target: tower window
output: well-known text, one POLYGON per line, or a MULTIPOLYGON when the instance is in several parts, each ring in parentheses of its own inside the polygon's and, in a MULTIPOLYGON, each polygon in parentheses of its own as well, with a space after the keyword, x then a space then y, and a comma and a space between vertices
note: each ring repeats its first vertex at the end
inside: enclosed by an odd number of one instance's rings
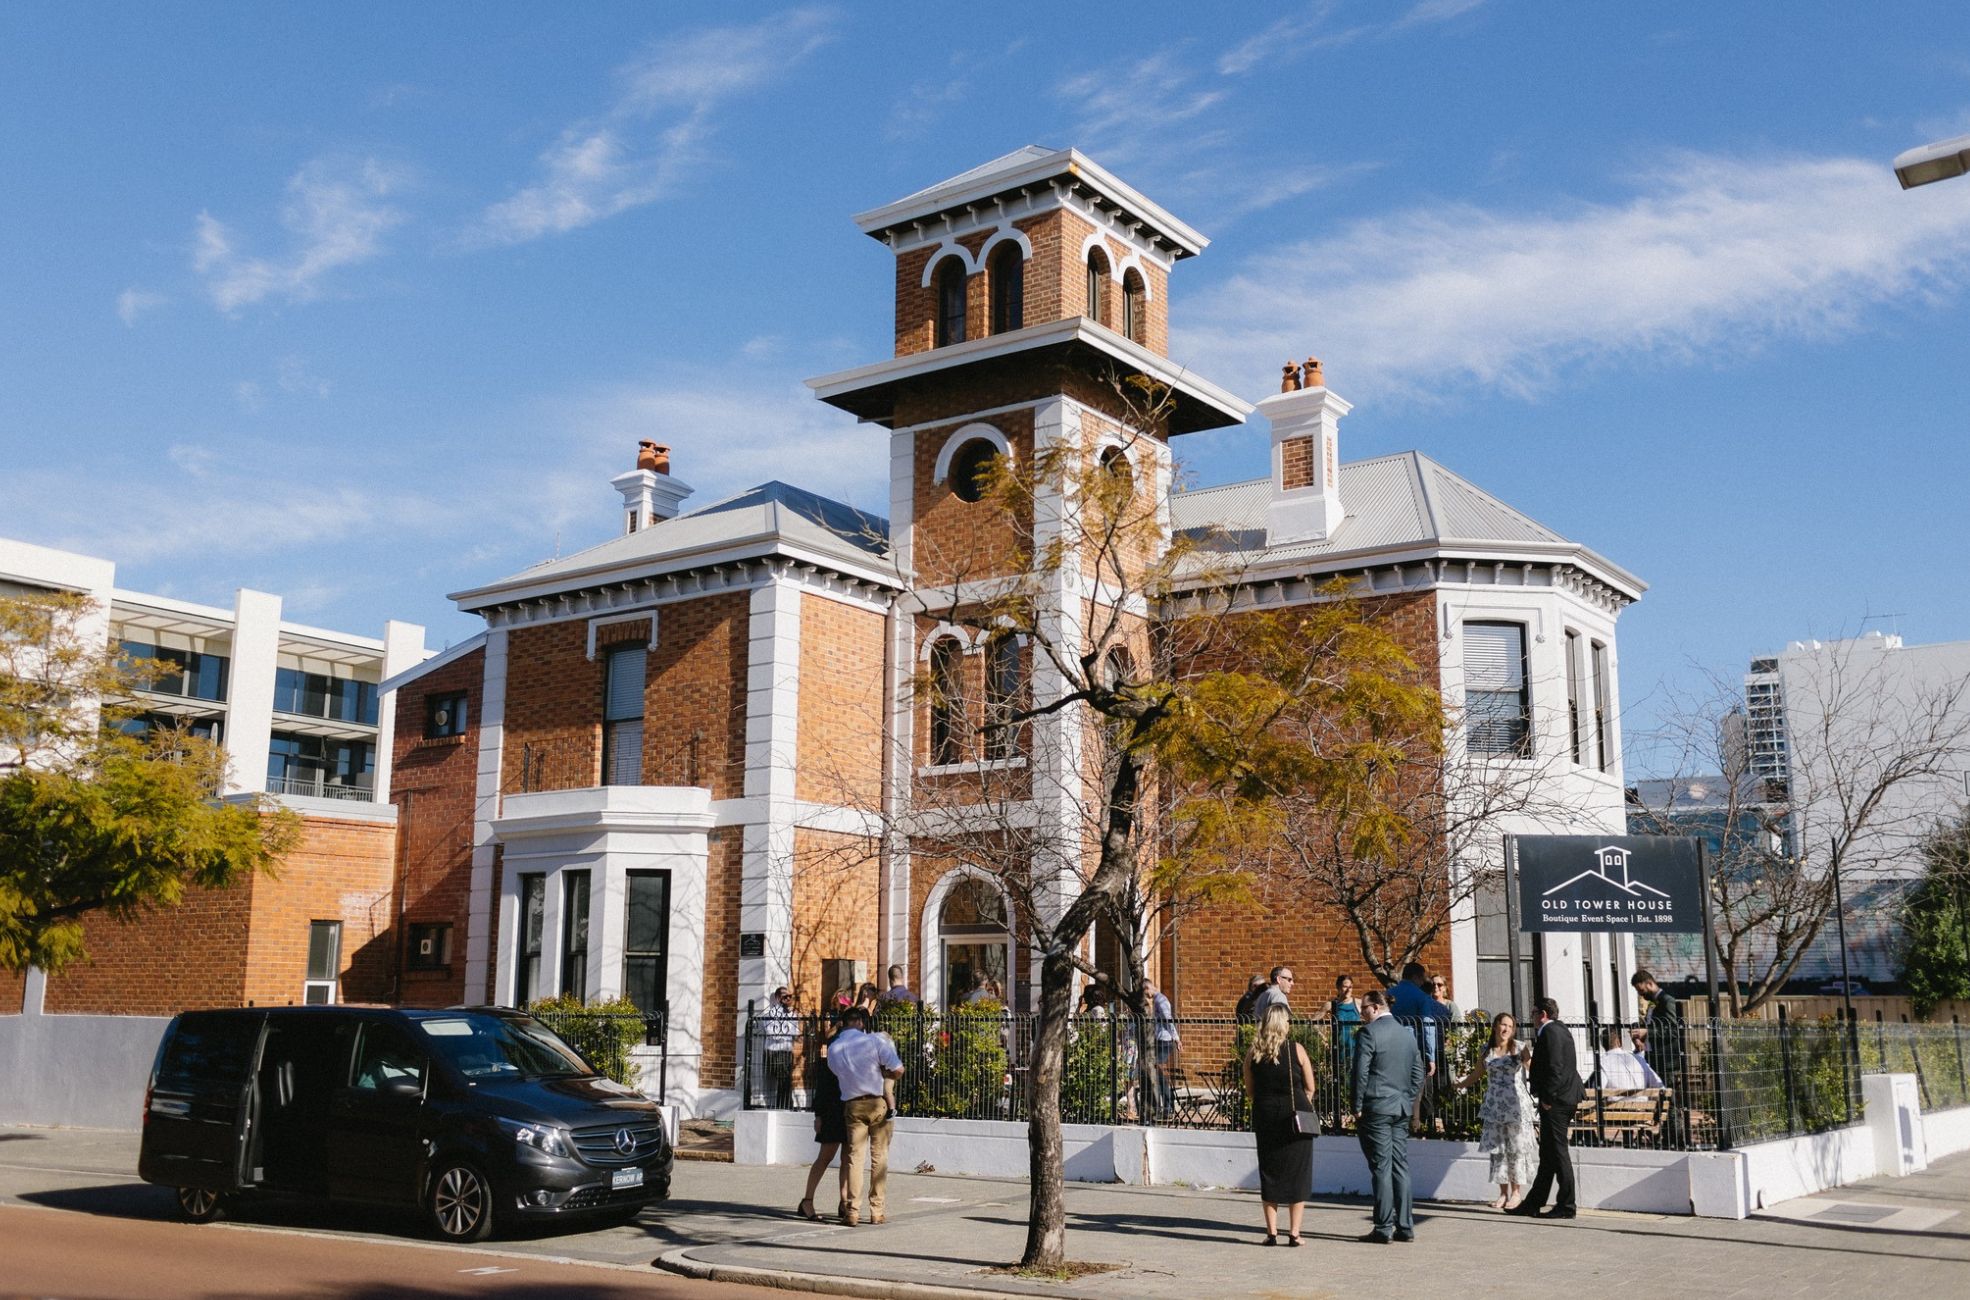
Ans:
POLYGON ((991 305, 992 333, 997 334, 1018 330, 1023 326, 1023 252, 1016 243, 1006 242, 995 251, 988 264, 991 305))
POLYGON ((1109 275, 1109 265, 1105 254, 1097 248, 1090 251, 1087 265, 1085 315, 1098 322, 1103 320, 1103 301, 1106 283, 1109 275))
POLYGON ((1524 624, 1497 622, 1469 622, 1464 624, 1465 711, 1468 749, 1474 754, 1531 757, 1530 701, 1524 624))
POLYGON ((987 728, 984 738, 984 756, 989 761, 1011 760, 1019 754, 1018 735, 1019 727, 1013 722, 1022 692, 1021 650, 1017 636, 1009 632, 997 634, 988 644, 986 655, 985 709, 987 728))
POLYGON ((618 647, 609 652, 606 662, 603 737, 603 785, 634 785, 642 783, 644 696, 647 667, 647 651, 643 646, 618 647))
POLYGON ((1125 337, 1139 343, 1145 341, 1146 323, 1143 310, 1145 300, 1144 283, 1138 270, 1130 269, 1124 276, 1122 284, 1122 331, 1125 337))
POLYGON ((965 705, 962 682, 962 646, 954 639, 947 637, 937 641, 932 647, 929 660, 930 678, 930 709, 929 724, 930 760, 933 765, 946 766, 963 762, 965 757, 965 705))
POLYGON ((991 470, 999 455, 998 448, 989 440, 977 437, 961 446, 952 457, 949 472, 949 481, 953 491, 962 501, 975 503, 982 500, 989 486, 991 470))
POLYGON ((966 274, 962 259, 951 257, 940 264, 934 277, 937 300, 935 345, 940 347, 964 341, 966 334, 966 274))

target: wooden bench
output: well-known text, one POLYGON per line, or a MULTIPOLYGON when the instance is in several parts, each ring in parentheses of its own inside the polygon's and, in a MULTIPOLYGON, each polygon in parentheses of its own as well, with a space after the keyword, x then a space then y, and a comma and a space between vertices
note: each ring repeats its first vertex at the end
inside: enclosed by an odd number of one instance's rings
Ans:
POLYGON ((1667 1087, 1634 1089, 1585 1088, 1582 1102, 1575 1112, 1569 1137, 1576 1141, 1583 1137, 1620 1146, 1659 1146, 1670 1115, 1672 1092, 1667 1087))

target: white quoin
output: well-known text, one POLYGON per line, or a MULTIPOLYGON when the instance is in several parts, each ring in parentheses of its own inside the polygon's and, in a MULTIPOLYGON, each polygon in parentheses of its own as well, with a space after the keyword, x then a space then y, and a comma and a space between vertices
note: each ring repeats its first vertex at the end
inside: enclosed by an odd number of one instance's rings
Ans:
POLYGON ((682 501, 691 494, 693 488, 671 475, 643 469, 636 469, 615 477, 610 482, 624 498, 624 534, 635 533, 657 521, 673 518, 679 513, 682 501))
POLYGON ((1309 388, 1275 394, 1257 403, 1257 411, 1270 422, 1272 442, 1272 490, 1267 519, 1268 546, 1326 539, 1346 517, 1339 487, 1338 423, 1352 405, 1322 385, 1309 388))

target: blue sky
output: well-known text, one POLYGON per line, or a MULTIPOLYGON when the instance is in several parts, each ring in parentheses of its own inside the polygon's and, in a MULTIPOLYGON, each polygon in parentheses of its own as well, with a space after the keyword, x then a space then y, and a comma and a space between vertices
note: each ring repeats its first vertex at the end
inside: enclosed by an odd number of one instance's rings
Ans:
MULTIPOLYGON (((1215 240, 1172 284, 1173 354, 1254 399, 1288 356, 1319 355, 1355 411, 1342 426, 1346 458, 1417 448, 1645 577, 1654 589, 1622 618, 1623 687, 1633 733, 1670 689, 1794 639, 1886 626, 1917 642, 1969 637, 1970 475, 1970 179, 1900 193, 1887 164, 1902 148, 1970 130, 1970 17, 1959 3, 1640 5, 1357 0, 1307 5, 693 6, 689 4, 7 5, 0 24, 0 533, 114 557, 122 585, 223 604, 240 584, 283 593, 290 618, 372 633, 387 616, 425 622, 436 646, 477 630, 442 595, 610 536, 618 503, 607 485, 641 435, 668 441, 699 502, 776 476, 882 509, 884 436, 813 403, 800 381, 890 352, 889 255, 847 218, 1028 142, 1083 148, 1215 240)), ((1251 429, 1186 438, 1180 449, 1201 484, 1263 474, 1265 439, 1251 429)))

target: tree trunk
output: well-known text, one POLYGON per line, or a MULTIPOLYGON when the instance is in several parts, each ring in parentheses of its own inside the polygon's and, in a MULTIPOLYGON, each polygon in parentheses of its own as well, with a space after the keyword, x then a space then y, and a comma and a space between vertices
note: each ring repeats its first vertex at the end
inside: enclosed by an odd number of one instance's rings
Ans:
POLYGON ((1029 1164, 1030 1198, 1028 1234, 1021 1267, 1057 1270, 1065 1261, 1064 1161, 1060 1097, 1074 970, 1058 940, 1062 921, 1042 961, 1038 1020, 1029 1065, 1029 1164))

